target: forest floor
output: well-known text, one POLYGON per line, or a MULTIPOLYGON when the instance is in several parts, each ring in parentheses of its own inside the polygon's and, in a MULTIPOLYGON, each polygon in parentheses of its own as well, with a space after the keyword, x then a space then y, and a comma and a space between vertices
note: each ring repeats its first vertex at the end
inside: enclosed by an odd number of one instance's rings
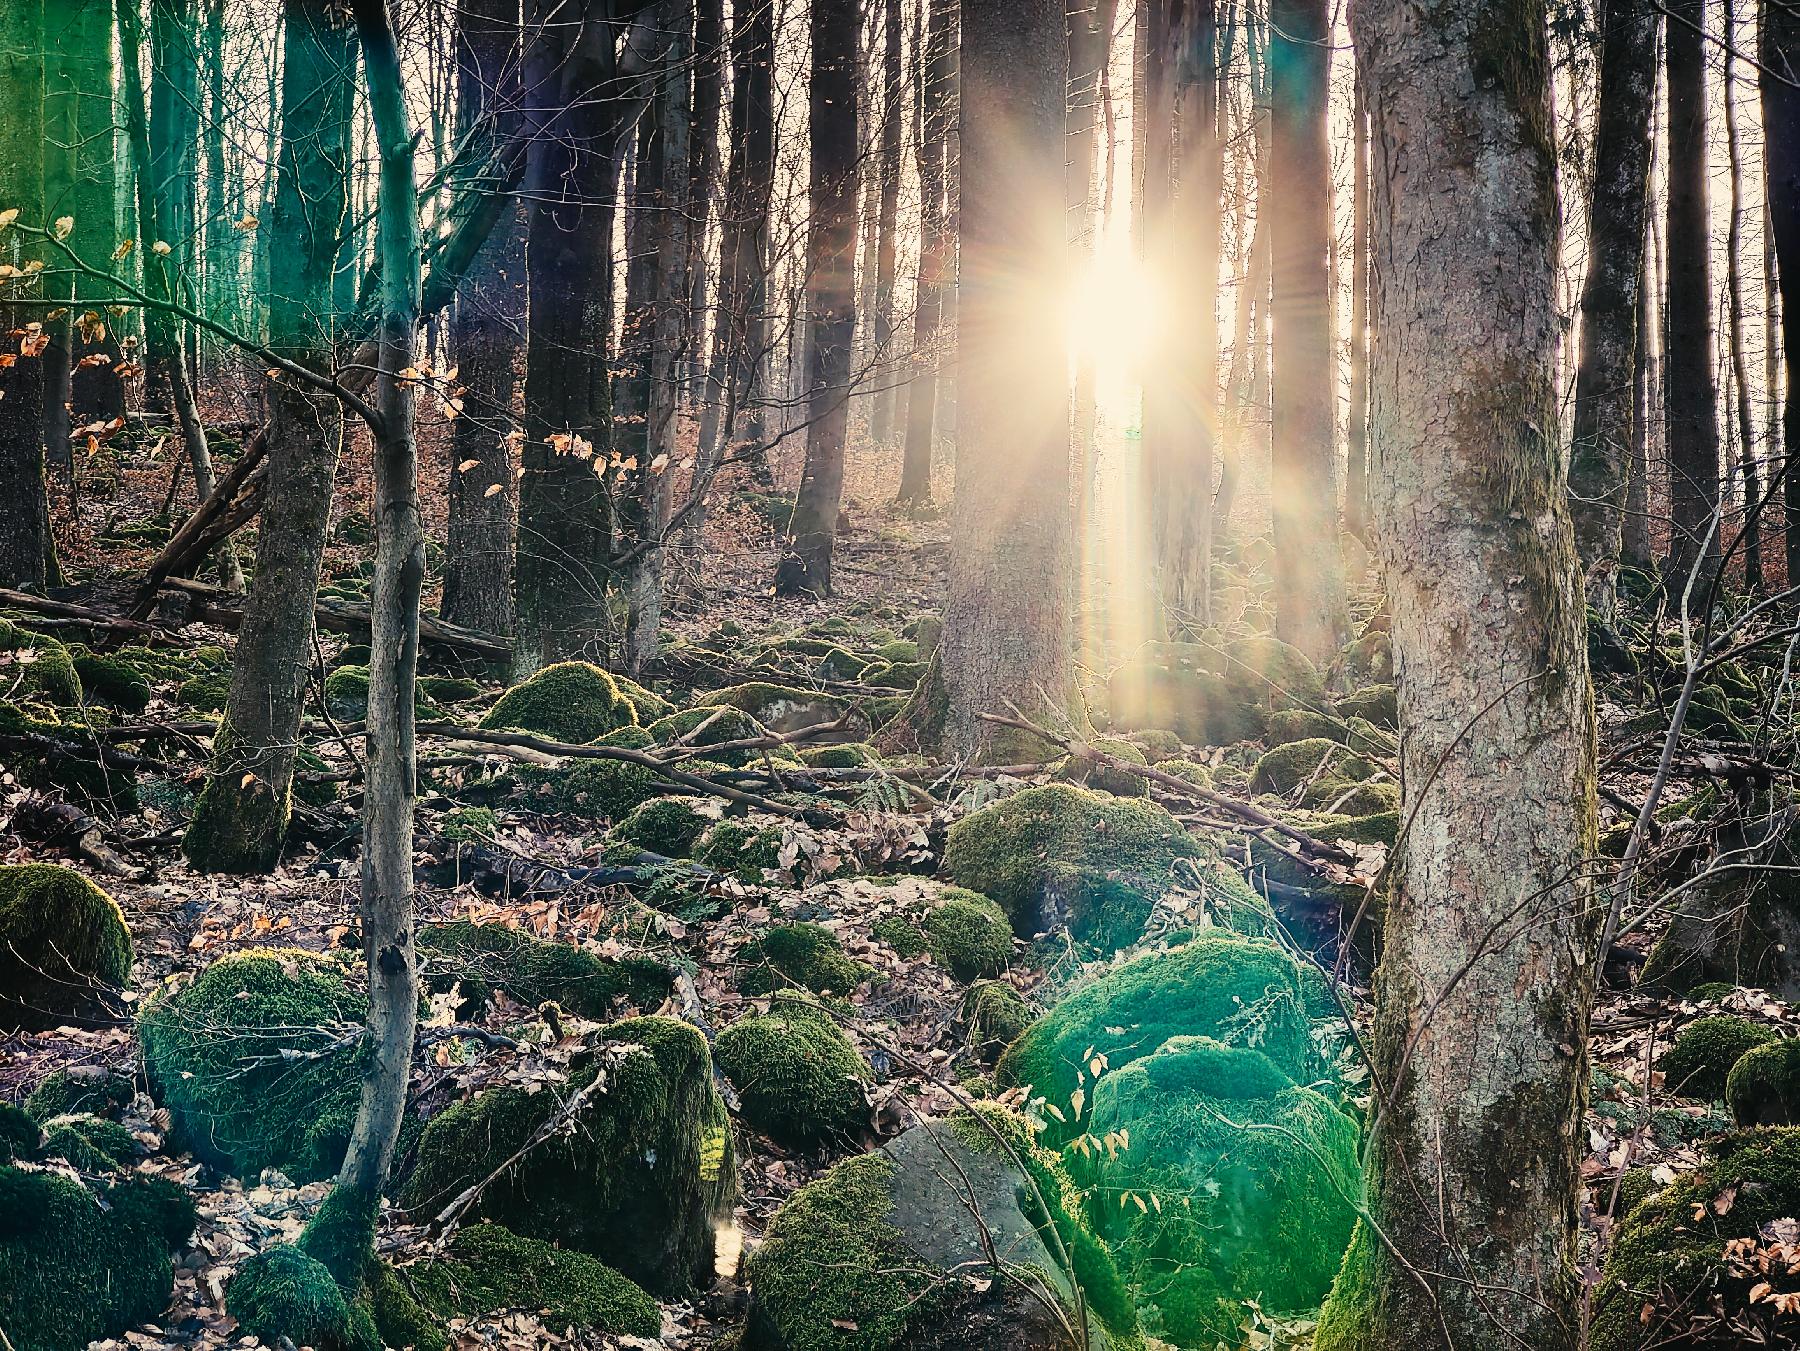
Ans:
MULTIPOLYGON (((822 922, 871 973, 854 992, 847 1030, 874 1072, 865 1138, 808 1155, 740 1130, 741 1201, 720 1242, 719 1286, 697 1301, 665 1305, 661 1340, 576 1338, 518 1311, 459 1329, 464 1346, 710 1346, 742 1320, 739 1254, 757 1241, 784 1198, 849 1152, 955 1109, 957 1083, 979 1068, 960 1012, 965 986, 925 954, 903 956, 876 934, 935 869, 944 826, 987 788, 944 791, 932 806, 853 797, 841 833, 786 823, 781 865, 760 882, 722 881, 728 903, 690 915, 633 912, 637 929, 621 931, 621 889, 560 882, 561 870, 601 863, 605 826, 515 800, 501 805, 493 853, 507 858, 512 879, 497 889, 490 867, 459 876, 463 856, 440 830, 456 788, 510 764, 504 756, 458 745, 464 763, 435 774, 420 813, 421 918, 487 920, 607 954, 634 947, 666 954, 683 973, 669 1009, 712 1031, 768 1001, 738 991, 739 950, 777 917, 822 922)), ((280 944, 320 951, 355 947, 357 868, 354 849, 304 845, 271 876, 243 879, 195 874, 174 846, 183 811, 179 792, 144 792, 136 811, 93 811, 132 873, 111 876, 91 859, 31 835, 14 815, 37 797, 8 771, 0 781, 0 862, 61 860, 88 872, 120 902, 137 949, 132 1003, 238 949, 280 944)), ((734 490, 710 519, 698 556, 674 561, 670 626, 692 644, 729 627, 748 636, 794 634, 831 617, 890 632, 940 605, 947 552, 945 522, 901 516, 889 507, 894 455, 862 451, 853 456, 845 530, 835 552, 836 595, 822 604, 773 597, 773 531, 756 495, 734 490)), ((1591 1260, 1610 1222, 1615 1181, 1627 1165, 1650 1164, 1665 1179, 1696 1164, 1699 1141, 1730 1126, 1718 1105, 1671 1095, 1654 1063, 1679 1028, 1699 1014, 1727 1009, 1793 1034, 1800 1014, 1775 997, 1744 988, 1709 1003, 1607 989, 1595 1009, 1591 1053, 1599 1075, 1585 1143, 1583 1220, 1591 1260)), ((178 1258, 175 1302, 162 1322, 130 1333, 119 1345, 207 1347, 231 1344, 239 1334, 222 1298, 226 1280, 253 1252, 296 1237, 328 1185, 297 1186, 275 1171, 245 1182, 222 1176, 165 1144, 168 1115, 141 1094, 123 1114, 143 1153, 138 1169, 176 1179, 193 1192, 201 1217, 192 1247, 178 1258)), ((79 597, 105 598, 155 552, 155 534, 134 541, 129 527, 159 515, 167 463, 125 460, 85 470, 80 523, 60 540, 79 597)), ((472 1053, 468 1040, 430 1039, 453 1015, 436 1001, 412 1092, 419 1110, 435 1110, 488 1083, 528 1083, 555 1068, 559 1044, 548 1032, 472 1053)), ((139 1075, 138 1048, 129 1025, 0 1036, 0 1099, 15 1102, 54 1068, 109 1066, 139 1075)), ((1064 935, 1020 945, 1006 978, 1039 1008, 1081 975, 1081 955, 1064 935)), ((367 484, 352 456, 327 571, 336 578, 355 577, 370 551, 355 527, 367 484)), ((404 1260, 427 1242, 424 1230, 388 1223, 380 1239, 384 1254, 404 1260)), ((482 1017, 493 1032, 531 1023, 533 1013, 497 995, 482 1017)), ((1603 738, 1614 746, 1642 711, 1602 699, 1603 738)), ((194 718, 164 685, 138 720, 177 723, 194 718)), ((1605 786, 1634 802, 1646 783, 1641 772, 1613 771, 1605 786)), ((349 742, 319 748, 331 769, 351 769, 349 742)), ((193 625, 182 639, 230 646, 231 634, 193 625)), ((1367 1018, 1366 971, 1350 997, 1359 1020, 1367 1018)), ((1624 947, 1645 951, 1654 927, 1628 934, 1624 947)), ((348 640, 322 635, 323 667, 348 640)), ((1610 802, 1603 809, 1603 831, 1622 819, 1610 802)), ((191 742, 184 772, 200 772, 191 742)), ((576 1038, 580 1020, 567 1020, 561 1034, 576 1038)))

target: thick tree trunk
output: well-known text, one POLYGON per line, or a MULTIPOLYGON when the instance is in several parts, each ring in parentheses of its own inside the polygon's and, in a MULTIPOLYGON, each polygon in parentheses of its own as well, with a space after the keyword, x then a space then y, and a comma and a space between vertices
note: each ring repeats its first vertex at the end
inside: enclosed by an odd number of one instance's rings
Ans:
MULTIPOLYGON (((189 860, 198 870, 246 873, 273 869, 283 847, 304 696, 313 656, 313 612, 341 441, 341 410, 336 399, 286 379, 270 379, 269 469, 255 572, 237 645, 229 701, 215 741, 209 775, 183 843, 189 860)), ((332 273, 346 210, 353 33, 343 11, 329 0, 285 0, 285 44, 281 99, 281 145, 270 232, 283 242, 270 256, 270 347, 277 353, 324 375, 332 368, 332 273)))
POLYGON ((1368 81, 1374 147, 1376 528, 1393 616, 1406 828, 1396 848, 1376 983, 1370 1195, 1374 1224, 1362 1224, 1317 1330, 1317 1351, 1387 1348, 1562 1351, 1580 1345, 1575 1220, 1597 924, 1581 879, 1594 847, 1595 744, 1582 597, 1557 429, 1555 268, 1559 215, 1543 0, 1496 9, 1489 0, 1452 0, 1424 12, 1407 0, 1363 0, 1352 12, 1352 35, 1368 81))
MULTIPOLYGON (((1789 452, 1800 443, 1800 303, 1800 91, 1793 83, 1800 75, 1800 9, 1782 4, 1763 4, 1759 37, 1760 87, 1765 145, 1769 230, 1773 236, 1779 283, 1782 359, 1788 377, 1782 395, 1782 443, 1789 452)), ((1789 470, 1784 477, 1784 536, 1786 571, 1790 586, 1800 577, 1800 474, 1789 470)))
POLYGON ((1603 621, 1611 623, 1622 540, 1635 412, 1635 366, 1640 335, 1638 325, 1653 114, 1657 87, 1656 54, 1660 14, 1649 0, 1607 0, 1603 9, 1593 192, 1589 216, 1589 263, 1581 297, 1581 355, 1576 380, 1574 422, 1569 477, 1575 529, 1588 600, 1603 621))
POLYGON ((830 594, 832 553, 841 501, 856 307, 854 286, 859 95, 857 72, 857 0, 814 0, 811 10, 812 76, 810 91, 810 190, 806 280, 810 339, 807 439, 803 475, 774 581, 779 595, 830 594))
POLYGON ((1742 241, 1745 210, 1734 75, 1736 32, 1734 0, 1723 0, 1722 22, 1727 43, 1723 59, 1723 98, 1727 138, 1730 204, 1727 246, 1728 347, 1735 398, 1736 425, 1745 514, 1736 547, 1743 555, 1745 588, 1753 594, 1763 590, 1762 542, 1761 538, 1762 512, 1760 477, 1756 448, 1756 423, 1752 413, 1749 366, 1745 343, 1746 320, 1742 275, 1742 241))
POLYGON ((1672 512, 1669 584, 1678 595, 1697 564, 1703 578, 1716 568, 1721 536, 1715 520, 1720 501, 1719 435, 1710 259, 1706 82, 1705 10, 1703 0, 1672 0, 1665 39, 1667 96, 1669 106, 1667 216, 1668 281, 1666 291, 1666 416, 1672 512))
MULTIPOLYGON (((459 288, 450 327, 451 352, 464 392, 461 411, 453 425, 445 574, 440 612, 447 620, 486 632, 507 635, 513 628, 513 553, 518 511, 513 449, 514 406, 521 372, 526 316, 524 227, 521 212, 509 206, 459 288)), ((461 0, 456 14, 457 118, 459 139, 490 147, 516 136, 519 122, 520 0, 461 0)), ((473 155, 471 174, 491 173, 487 155, 473 155)))
POLYGON ((1371 338, 1369 320, 1369 269, 1370 231, 1368 118, 1364 83, 1360 71, 1356 73, 1351 126, 1352 184, 1351 301, 1346 481, 1344 507, 1345 531, 1370 544, 1368 532, 1369 406, 1369 363, 1371 338))
POLYGON ((913 374, 909 392, 899 502, 916 508, 931 502, 944 289, 951 284, 955 241, 948 224, 950 181, 946 172, 946 142, 954 124, 957 0, 920 0, 929 7, 922 72, 922 132, 918 153, 921 192, 919 261, 912 342, 913 374))
POLYGON ((1620 552, 1621 564, 1647 574, 1655 568, 1654 548, 1651 538, 1649 500, 1650 466, 1649 450, 1654 419, 1655 348, 1656 338, 1649 278, 1650 213, 1646 211, 1644 242, 1640 249, 1640 272, 1637 285, 1637 334, 1632 371, 1633 413, 1620 552))
POLYGON ((1336 391, 1329 310, 1330 162, 1328 138, 1329 0, 1271 0, 1269 61, 1271 118, 1270 232, 1274 327, 1273 345, 1270 497, 1274 550, 1276 634, 1322 665, 1337 652, 1349 633, 1339 540, 1335 432, 1336 391))
POLYGON ((871 325, 876 365, 873 372, 875 384, 870 412, 870 437, 878 444, 885 444, 892 433, 896 370, 893 360, 893 298, 897 261, 897 232, 902 150, 902 29, 900 0, 883 0, 883 101, 880 107, 876 263, 871 325))
POLYGON ((958 445, 945 628, 940 654, 945 698, 944 740, 954 753, 1006 758, 1011 748, 978 719, 1014 704, 1028 715, 1061 713, 1071 692, 1072 522, 1070 507, 1070 406, 1064 345, 1053 302, 1067 235, 1061 213, 1067 66, 1063 0, 962 0, 960 145, 961 149, 958 445))

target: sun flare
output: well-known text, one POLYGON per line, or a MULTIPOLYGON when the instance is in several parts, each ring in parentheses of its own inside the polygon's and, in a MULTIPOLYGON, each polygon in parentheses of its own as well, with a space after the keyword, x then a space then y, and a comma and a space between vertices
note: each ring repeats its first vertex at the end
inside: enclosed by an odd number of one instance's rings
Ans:
POLYGON ((1081 266, 1070 287, 1065 320, 1071 350, 1078 360, 1089 361, 1112 375, 1136 374, 1158 341, 1163 326, 1164 300, 1149 269, 1134 254, 1128 237, 1121 232, 1107 236, 1081 266))

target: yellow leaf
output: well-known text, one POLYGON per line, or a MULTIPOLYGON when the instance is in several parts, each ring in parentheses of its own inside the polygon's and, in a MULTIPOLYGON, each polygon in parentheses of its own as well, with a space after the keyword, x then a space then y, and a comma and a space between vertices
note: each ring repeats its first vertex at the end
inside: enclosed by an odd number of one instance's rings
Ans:
POLYGON ((252 231, 256 229, 259 223, 257 217, 252 214, 248 214, 235 223, 235 228, 240 231, 252 231))
POLYGON ((479 460, 475 459, 468 459, 459 463, 457 467, 457 472, 461 473, 465 473, 479 465, 479 460))
POLYGON ((131 252, 136 243, 134 239, 128 238, 121 241, 112 254, 112 260, 116 262, 125 259, 131 252))
POLYGON ((651 472, 656 473, 660 473, 666 468, 669 462, 669 457, 666 452, 660 453, 652 460, 650 467, 651 472))
POLYGON ((60 242, 66 240, 72 232, 75 223, 73 216, 64 216, 57 219, 52 226, 51 233, 52 237, 60 242))
POLYGON ((1055 1104, 1046 1102, 1044 1105, 1046 1111, 1052 1115, 1060 1122, 1066 1122, 1067 1118, 1064 1114, 1055 1104))
POLYGON ((37 273, 43 270, 45 265, 42 260, 33 259, 28 261, 25 265, 23 270, 28 275, 37 273))
POLYGON ((503 484, 498 483, 494 483, 487 488, 484 492, 484 498, 490 498, 502 491, 503 484))
POLYGON ((1148 1208, 1140 1197, 1133 1194, 1130 1199, 1137 1205, 1141 1213, 1148 1214, 1148 1208))
POLYGON ((172 246, 164 240, 156 240, 152 246, 152 251, 159 256, 167 256, 172 253, 172 246))
POLYGON ((1070 1094, 1070 1102, 1073 1116, 1076 1120, 1080 1120, 1085 1102, 1086 1095, 1084 1090, 1078 1087, 1070 1094))
POLYGON ((0 229, 4 229, 14 223, 20 214, 20 208, 10 208, 0 212, 0 229))
POLYGON ((246 788, 256 781, 256 775, 252 772, 246 772, 240 782, 240 789, 246 788))

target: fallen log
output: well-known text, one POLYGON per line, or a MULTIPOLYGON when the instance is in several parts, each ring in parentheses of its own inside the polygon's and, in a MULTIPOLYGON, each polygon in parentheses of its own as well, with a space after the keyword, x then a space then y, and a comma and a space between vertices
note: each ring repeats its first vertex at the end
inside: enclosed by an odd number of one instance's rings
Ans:
POLYGON ((134 618, 125 618, 86 606, 55 600, 8 588, 0 588, 0 605, 80 626, 126 634, 150 640, 169 642, 180 642, 164 630, 134 618))
MULTIPOLYGON (((421 640, 486 660, 501 661, 510 659, 511 649, 504 639, 423 615, 420 620, 421 640)), ((218 603, 231 595, 224 588, 186 578, 168 577, 160 583, 161 588, 180 591, 198 600, 194 619, 236 631, 243 623, 243 612, 238 606, 218 603)), ((321 629, 366 637, 371 624, 370 607, 332 598, 320 598, 315 605, 315 621, 321 629)))

